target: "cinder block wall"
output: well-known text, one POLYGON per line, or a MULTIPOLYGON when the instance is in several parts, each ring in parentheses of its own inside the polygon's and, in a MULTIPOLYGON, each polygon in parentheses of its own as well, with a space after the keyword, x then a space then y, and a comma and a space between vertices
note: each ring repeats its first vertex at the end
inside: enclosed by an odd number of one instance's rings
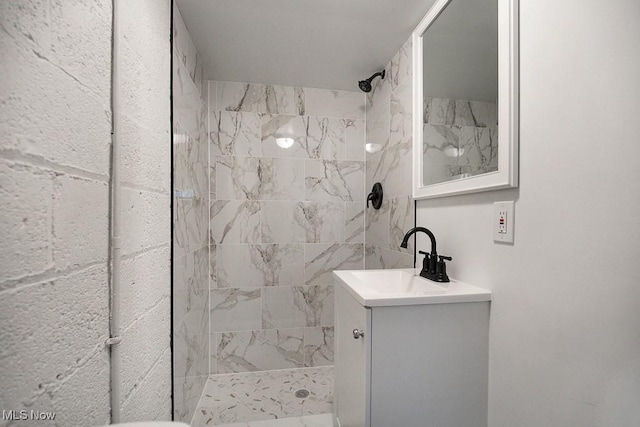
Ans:
MULTIPOLYGON (((104 342, 109 332, 108 260, 111 103, 111 1, 9 0, 0 2, 0 207, 0 373, 0 410, 33 410, 57 412, 55 424, 64 426, 105 424, 109 422, 109 361, 104 342)), ((169 35, 170 1, 122 2, 123 6, 125 44, 123 113, 124 123, 125 247, 123 305, 123 415, 125 419, 170 418, 169 294, 170 190, 169 35)))
POLYGON ((134 1, 121 1, 122 60, 121 64, 123 91, 121 95, 123 172, 122 177, 124 200, 123 234, 122 357, 122 421, 171 419, 171 350, 170 346, 171 292, 170 248, 171 242, 171 146, 170 93, 171 59, 170 36, 171 0, 138 0, 134 1))

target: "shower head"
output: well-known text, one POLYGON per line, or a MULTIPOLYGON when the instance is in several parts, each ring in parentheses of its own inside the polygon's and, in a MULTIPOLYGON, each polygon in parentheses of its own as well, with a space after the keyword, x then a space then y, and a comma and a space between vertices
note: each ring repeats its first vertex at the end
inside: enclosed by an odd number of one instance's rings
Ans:
POLYGON ((382 72, 378 72, 374 74, 369 78, 365 80, 362 80, 358 82, 360 90, 367 93, 371 91, 372 89, 371 81, 375 78, 375 77, 380 76, 383 80, 385 76, 385 70, 380 71, 382 72))

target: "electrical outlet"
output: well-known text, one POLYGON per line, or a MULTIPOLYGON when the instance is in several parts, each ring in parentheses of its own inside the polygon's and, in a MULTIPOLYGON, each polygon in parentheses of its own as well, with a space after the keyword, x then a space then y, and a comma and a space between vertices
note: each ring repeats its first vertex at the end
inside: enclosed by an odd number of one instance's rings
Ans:
POLYGON ((504 202, 494 202, 493 225, 493 239, 495 242, 514 243, 514 201, 508 201, 504 202))

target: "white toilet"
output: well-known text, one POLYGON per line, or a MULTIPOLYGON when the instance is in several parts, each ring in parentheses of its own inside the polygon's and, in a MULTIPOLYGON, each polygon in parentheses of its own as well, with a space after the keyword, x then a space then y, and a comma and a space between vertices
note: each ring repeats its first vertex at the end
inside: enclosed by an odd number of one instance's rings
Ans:
POLYGON ((124 423, 114 424, 115 426, 122 427, 190 427, 189 425, 181 422, 163 421, 141 421, 143 422, 138 422, 124 423))

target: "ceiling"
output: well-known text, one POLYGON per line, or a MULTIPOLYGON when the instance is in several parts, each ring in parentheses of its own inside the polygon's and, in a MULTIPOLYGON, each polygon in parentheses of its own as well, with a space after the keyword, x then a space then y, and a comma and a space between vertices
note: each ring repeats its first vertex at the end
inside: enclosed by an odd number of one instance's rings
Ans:
POLYGON ((175 0, 195 45, 203 60, 206 78, 214 80, 246 82, 357 91, 357 81, 368 77, 385 66, 406 40, 435 0, 179 0, 175 0))

